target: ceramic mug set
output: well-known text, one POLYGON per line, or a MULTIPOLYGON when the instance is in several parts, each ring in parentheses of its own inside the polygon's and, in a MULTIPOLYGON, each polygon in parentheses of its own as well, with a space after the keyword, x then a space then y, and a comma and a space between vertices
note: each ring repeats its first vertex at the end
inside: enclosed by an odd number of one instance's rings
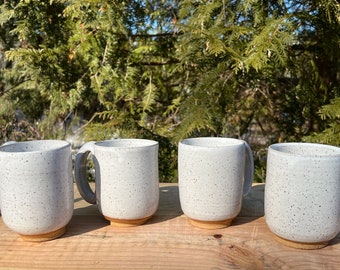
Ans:
MULTIPOLYGON (((340 148, 328 145, 305 143, 277 143, 268 148, 265 199, 265 218, 268 226, 277 240, 289 246, 306 249, 314 249, 326 246, 340 231, 340 148)), ((59 237, 65 233, 65 229, 73 214, 73 186, 71 148, 69 142, 54 140, 16 142, 0 146, 0 205, 3 222, 11 229, 30 241, 45 241, 59 237)), ((158 142, 144 139, 118 139, 98 142, 89 142, 82 146, 76 155, 74 169, 76 184, 81 195, 87 202, 98 205, 100 213, 115 226, 133 226, 142 224, 152 217, 158 208, 159 196, 158 163, 158 142), (95 165, 95 192, 90 188, 86 175, 86 166, 90 153, 95 165)), ((242 140, 226 138, 203 137, 186 139, 178 143, 178 181, 181 208, 193 226, 202 228, 213 229, 228 227, 241 210, 242 198, 250 191, 253 179, 254 165, 252 153, 248 144, 242 140)))

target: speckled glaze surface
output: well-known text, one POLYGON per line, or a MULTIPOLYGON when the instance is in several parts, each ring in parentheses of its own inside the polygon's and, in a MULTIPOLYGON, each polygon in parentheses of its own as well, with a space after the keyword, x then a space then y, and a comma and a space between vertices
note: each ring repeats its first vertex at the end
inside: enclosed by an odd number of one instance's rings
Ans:
POLYGON ((39 241, 39 235, 45 235, 43 240, 51 240, 48 236, 50 233, 54 233, 52 238, 59 237, 64 230, 62 228, 66 226, 72 217, 73 211, 73 184, 72 171, 71 148, 69 142, 54 140, 43 140, 39 141, 31 141, 14 143, 0 147, 0 198, 3 222, 11 229, 19 234, 28 236, 36 241, 39 241), (56 235, 56 231, 61 232, 56 235))
MULTIPOLYGON (((16 143, 15 141, 11 141, 7 142, 0 146, 0 147, 4 147, 4 146, 16 143)), ((0 200, 0 216, 1 214, 1 198, 0 200)), ((1 159, 0 161, 1 163, 1 159)), ((1 170, 1 166, 0 168, 1 170)))
POLYGON ((283 239, 283 243, 298 248, 313 249, 313 242, 316 248, 322 247, 321 243, 325 245, 340 232, 340 148, 326 145, 306 143, 281 143, 270 146, 268 151, 266 185, 265 192, 265 217, 269 228, 274 234, 283 239))
POLYGON ((75 170, 76 182, 80 193, 85 200, 93 204, 98 204, 99 209, 106 219, 110 220, 112 225, 119 224, 128 226, 129 224, 133 226, 145 223, 156 211, 158 207, 159 197, 158 153, 158 142, 149 140, 139 139, 118 139, 106 141, 86 143, 79 151, 76 157, 75 170), (85 164, 90 152, 95 162, 95 175, 96 179, 95 190, 95 194, 91 189, 88 184, 85 173, 85 164))
POLYGON ((248 145, 244 141, 235 139, 210 137, 202 137, 185 139, 179 143, 178 156, 179 191, 181 207, 184 213, 191 221, 194 226, 205 228, 215 228, 227 227, 240 211, 242 202, 242 197, 249 192, 252 183, 254 170, 252 153, 248 145), (212 222, 208 227, 207 222, 212 222), (200 221, 202 226, 199 225, 200 221))

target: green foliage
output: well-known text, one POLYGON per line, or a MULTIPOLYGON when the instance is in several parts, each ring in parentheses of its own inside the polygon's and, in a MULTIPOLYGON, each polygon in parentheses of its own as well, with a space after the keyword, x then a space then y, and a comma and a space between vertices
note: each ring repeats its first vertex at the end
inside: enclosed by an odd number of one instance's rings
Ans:
MULTIPOLYGON (((306 1, 302 4, 297 1, 181 1, 179 26, 184 35, 179 37, 178 56, 187 73, 183 105, 180 109, 181 124, 178 128, 175 138, 204 135, 225 136, 244 138, 251 141, 256 160, 257 181, 263 181, 263 171, 265 153, 260 149, 274 142, 281 141, 299 141, 307 134, 319 132, 325 128, 325 123, 317 113, 318 109, 335 96, 337 79, 339 72, 339 35, 340 31, 338 18, 339 6, 335 1, 323 1, 318 6, 306 1), (252 129, 260 130, 260 134, 254 142, 252 129)), ((339 137, 334 125, 334 119, 330 120, 332 129, 327 129, 335 138, 339 137)))
POLYGON ((326 121, 328 124, 326 128, 320 133, 316 133, 304 138, 305 141, 321 143, 329 144, 337 146, 340 146, 340 99, 339 97, 332 100, 330 104, 322 106, 320 110, 319 109, 319 114, 322 120, 326 121))
POLYGON ((0 96, 0 101, 1 105, 0 110, 0 120, 1 134, 1 138, 3 138, 7 141, 10 137, 10 135, 13 131, 14 127, 15 117, 14 110, 13 110, 11 102, 8 101, 1 97, 0 96))
POLYGON ((182 1, 180 11, 181 21, 179 25, 183 34, 179 39, 178 55, 186 69, 188 78, 186 86, 189 90, 185 94, 187 98, 181 109, 183 120, 176 138, 181 138, 195 134, 206 134, 218 136, 226 136, 241 137, 248 132, 247 128, 253 119, 260 121, 272 115, 272 111, 263 109, 259 104, 270 107, 268 95, 264 94, 274 83, 276 74, 283 73, 288 60, 288 49, 293 40, 292 29, 292 23, 288 20, 289 14, 278 15, 258 12, 259 5, 254 1, 235 2, 231 1, 200 1, 182 1))
POLYGON ((245 139, 251 144, 256 160, 256 181, 264 181, 266 147, 273 142, 306 140, 339 145, 339 79, 340 39, 339 3, 335 0, 307 1, 265 1, 187 0, 179 1, 163 0, 123 1, 75 0, 69 1, 35 0, 0 1, 0 141, 50 138, 86 140, 99 140, 122 137, 133 137, 153 139, 160 142, 160 169, 162 181, 176 181, 177 155, 177 142, 187 136, 225 136, 245 139))
MULTIPOLYGON (((80 32, 76 31, 70 40, 72 45, 75 60, 81 59, 88 68, 86 76, 89 78, 91 87, 95 93, 102 109, 94 114, 89 123, 86 124, 85 135, 87 139, 99 140, 120 137, 139 137, 158 140, 161 146, 160 153, 160 168, 162 181, 172 181, 177 164, 171 161, 172 159, 174 145, 163 134, 166 120, 168 116, 163 114, 169 105, 173 106, 172 100, 176 94, 170 91, 177 86, 172 87, 172 76, 177 72, 169 55, 171 48, 171 43, 174 38, 172 33, 167 34, 155 32, 151 25, 140 25, 138 19, 149 18, 150 22, 159 16, 152 5, 146 10, 136 2, 112 5, 110 1, 94 1, 86 3, 82 1, 74 1, 65 9, 65 13, 72 18, 77 18, 80 28, 80 32), (131 17, 131 12, 138 13, 138 17, 131 17)), ((158 22, 154 24, 163 31, 169 31, 168 26, 158 22)), ((150 5, 147 1, 145 5, 150 5)))

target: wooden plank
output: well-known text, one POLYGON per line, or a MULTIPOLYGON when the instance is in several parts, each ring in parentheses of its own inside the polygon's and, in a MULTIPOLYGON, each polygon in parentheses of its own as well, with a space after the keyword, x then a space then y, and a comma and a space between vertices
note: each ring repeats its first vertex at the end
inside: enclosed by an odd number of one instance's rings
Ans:
POLYGON ((176 185, 161 186, 161 197, 159 209, 154 217, 146 224, 141 226, 128 228, 117 228, 110 226, 108 222, 102 218, 95 206, 90 206, 76 196, 75 201, 76 208, 75 213, 63 237, 52 241, 41 243, 26 242, 6 227, 0 218, 0 269, 7 269, 152 269, 340 269, 340 234, 328 246, 320 250, 307 251, 294 249, 284 246, 275 241, 266 225, 263 216, 244 216, 253 208, 261 214, 263 202, 263 186, 257 187, 244 201, 244 206, 240 215, 233 223, 231 227, 218 230, 205 230, 196 228, 190 225, 187 219, 181 212, 178 197, 178 189, 176 185))
POLYGON ((33 243, 25 242, 16 235, 0 225, 1 248, 0 253, 0 267, 9 269, 12 265, 15 269, 68 269, 83 268, 104 269, 108 268, 127 269, 340 269, 340 261, 338 255, 340 251, 340 240, 339 236, 327 247, 321 250, 313 251, 298 250, 285 247, 275 241, 266 226, 263 218, 256 218, 252 219, 242 217, 238 218, 232 226, 225 229, 208 231, 195 228, 188 224, 186 217, 182 216, 158 222, 156 217, 150 224, 133 228, 115 228, 99 217, 93 216, 75 216, 68 227, 66 235, 60 239, 43 243, 33 243))

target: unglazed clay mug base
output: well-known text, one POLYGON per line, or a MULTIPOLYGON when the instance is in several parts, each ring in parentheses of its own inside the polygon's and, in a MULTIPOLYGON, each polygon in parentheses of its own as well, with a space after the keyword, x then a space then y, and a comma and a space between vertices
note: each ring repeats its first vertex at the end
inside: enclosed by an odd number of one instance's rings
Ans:
POLYGON ((87 202, 98 205, 99 210, 111 225, 119 227, 137 226, 145 223, 151 218, 158 208, 159 196, 158 157, 158 142, 149 140, 139 139, 117 139, 99 142, 91 142, 87 143, 81 148, 76 156, 75 169, 75 176, 78 189, 81 195, 87 202), (95 192, 92 191, 86 178, 86 164, 89 153, 91 153, 95 163, 95 171, 96 179, 95 192))
POLYGON ((220 229, 230 226, 233 220, 237 216, 241 209, 243 195, 247 194, 251 188, 254 170, 253 159, 250 147, 245 141, 236 139, 211 137, 202 137, 198 138, 189 138, 179 142, 178 157, 179 189, 180 201, 183 212, 187 216, 189 221, 193 226, 205 229, 220 229))
POLYGON ((190 218, 188 218, 190 223, 194 226, 203 229, 210 229, 208 230, 220 229, 225 228, 231 226, 232 222, 234 219, 235 218, 230 219, 215 221, 207 221, 197 220, 190 218))
POLYGON ((110 225, 112 225, 116 227, 131 227, 141 225, 145 223, 150 219, 152 218, 152 215, 147 217, 138 219, 118 219, 105 216, 103 217, 107 220, 110 221, 110 225))
POLYGON ((51 140, 42 140, 40 141, 13 142, 0 147, 0 162, 1 166, 0 179, 2 218, 5 224, 12 230, 21 236, 24 240, 38 242, 51 240, 62 236, 66 230, 66 226, 72 217, 74 200, 72 169, 71 147, 69 143, 65 141, 51 140))
POLYGON ((38 242, 49 241, 60 237, 65 234, 66 230, 66 226, 51 232, 43 234, 31 235, 20 235, 22 239, 32 242, 38 242))
POLYGON ((278 143, 270 146, 268 151, 266 184, 265 195, 265 216, 267 225, 274 235, 276 240, 283 244, 294 248, 303 249, 318 249, 327 245, 330 240, 337 236, 340 230, 340 148, 327 145, 308 143, 278 143))
POLYGON ((306 243, 294 241, 282 238, 277 235, 274 234, 274 238, 279 242, 282 244, 292 248, 308 250, 320 249, 328 245, 329 241, 318 242, 312 243, 306 243))

